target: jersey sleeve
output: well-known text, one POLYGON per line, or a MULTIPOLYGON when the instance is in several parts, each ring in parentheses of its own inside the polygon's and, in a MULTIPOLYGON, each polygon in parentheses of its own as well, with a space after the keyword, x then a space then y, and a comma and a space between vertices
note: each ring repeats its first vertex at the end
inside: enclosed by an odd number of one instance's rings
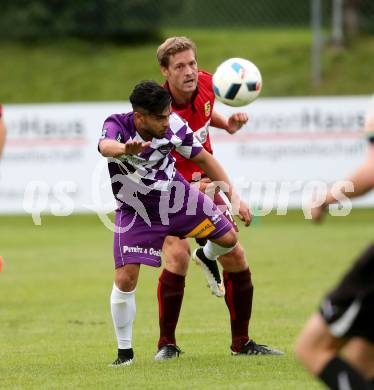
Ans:
POLYGON ((195 137, 193 132, 186 122, 180 119, 181 126, 176 134, 180 140, 180 141, 176 147, 176 151, 180 154, 187 159, 190 159, 200 153, 203 147, 197 138, 195 137))
POLYGON ((109 116, 104 122, 102 129, 102 133, 99 142, 105 139, 114 140, 119 141, 117 142, 126 143, 129 138, 129 137, 128 133, 126 133, 124 128, 119 121, 115 116, 109 116))

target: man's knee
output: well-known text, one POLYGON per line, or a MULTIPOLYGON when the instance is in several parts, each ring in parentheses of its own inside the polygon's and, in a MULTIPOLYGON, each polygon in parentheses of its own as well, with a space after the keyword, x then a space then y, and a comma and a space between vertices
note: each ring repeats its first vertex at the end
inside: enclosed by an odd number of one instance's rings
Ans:
POLYGON ((222 236, 217 239, 212 240, 212 241, 221 246, 226 248, 235 247, 235 246, 238 242, 238 239, 237 234, 234 229, 232 229, 226 233, 222 236))
POLYGON ((359 337, 355 337, 348 341, 342 350, 342 354, 347 362, 351 364, 358 370, 364 374, 366 378, 374 379, 374 343, 366 339, 359 337))
POLYGON ((318 313, 313 315, 307 323, 299 336, 295 346, 295 355, 312 374, 317 375, 331 358, 337 354, 342 345, 342 341, 333 337, 330 332, 321 315, 318 313))
POLYGON ((115 283, 118 289, 124 292, 128 292, 133 291, 136 287, 138 278, 139 270, 139 264, 131 264, 120 268, 116 269, 115 279, 115 283))
POLYGON ((228 259, 235 259, 235 261, 246 262, 245 252, 243 248, 239 242, 237 242, 237 243, 232 250, 225 255, 223 256, 226 257, 228 259))

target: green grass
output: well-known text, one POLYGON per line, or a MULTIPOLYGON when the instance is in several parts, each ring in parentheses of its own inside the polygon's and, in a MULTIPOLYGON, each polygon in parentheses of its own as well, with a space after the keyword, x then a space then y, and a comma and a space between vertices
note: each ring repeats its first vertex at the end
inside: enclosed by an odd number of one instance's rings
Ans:
MULTIPOLYGON (((2 71, 0 73, 0 102, 8 103, 41 102, 96 101, 126 100, 135 83, 140 80, 148 79, 161 80, 155 54, 159 42, 136 45, 120 45, 98 42, 88 42, 76 40, 58 40, 27 44, 0 41, 0 46, 2 71)), ((234 29, 222 30, 175 29, 164 31, 164 37, 172 35, 186 35, 195 40, 198 46, 198 54, 199 66, 203 69, 213 72, 218 64, 227 58, 238 56, 251 59, 258 65, 263 74, 264 84, 262 96, 284 96, 354 94, 371 94, 374 82, 371 54, 374 50, 374 36, 363 36, 352 42, 349 47, 343 50, 336 50, 326 45, 323 58, 323 83, 316 88, 311 85, 310 55, 311 33, 308 29, 274 30, 238 30, 234 29)))
POLYGON ((303 219, 301 212, 293 212, 285 217, 271 216, 261 218, 253 228, 241 228, 241 239, 249 259, 255 284, 255 296, 250 334, 258 341, 285 350, 288 354, 283 357, 264 357, 236 358, 229 355, 230 340, 228 314, 223 300, 210 296, 201 271, 191 264, 177 335, 178 343, 185 352, 178 360, 160 363, 153 360, 158 334, 156 287, 159 270, 142 266, 137 293, 137 316, 134 326, 134 344, 136 360, 134 366, 115 369, 106 367, 115 357, 116 347, 108 304, 113 275, 112 266, 112 233, 103 227, 96 216, 43 217, 41 226, 34 226, 30 217, 0 216, 0 253, 5 259, 4 269, 0 276, 0 376, 2 389, 182 389, 321 389, 320 385, 306 374, 294 359, 292 350, 295 338, 307 318, 315 308, 322 295, 337 279, 352 260, 373 237, 372 223, 374 210, 356 210, 350 216, 342 218, 331 217, 321 226, 315 226, 303 219))

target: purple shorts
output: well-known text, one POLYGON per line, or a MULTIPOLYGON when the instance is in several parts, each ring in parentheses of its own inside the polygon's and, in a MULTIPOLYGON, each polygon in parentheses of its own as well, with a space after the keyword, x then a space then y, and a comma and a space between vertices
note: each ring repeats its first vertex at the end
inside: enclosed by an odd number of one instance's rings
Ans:
POLYGON ((114 234, 114 252, 115 268, 134 263, 143 264, 155 267, 161 267, 161 251, 165 237, 169 235, 183 238, 187 237, 212 239, 219 238, 232 229, 232 225, 210 198, 192 186, 178 174, 171 186, 171 191, 160 193, 152 192, 146 195, 138 194, 137 198, 144 207, 140 207, 137 212, 134 208, 125 205, 116 211, 115 220, 116 230, 114 234))

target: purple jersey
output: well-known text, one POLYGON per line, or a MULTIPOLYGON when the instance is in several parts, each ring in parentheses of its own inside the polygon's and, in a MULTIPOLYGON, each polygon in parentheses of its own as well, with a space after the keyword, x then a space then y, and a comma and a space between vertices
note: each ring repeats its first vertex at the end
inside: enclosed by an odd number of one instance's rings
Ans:
MULTIPOLYGON (((161 251, 164 239, 167 235, 213 239, 222 236, 232 228, 230 223, 210 198, 189 184, 175 169, 175 160, 170 152, 175 150, 188 159, 197 155, 203 148, 188 125, 177 114, 170 114, 170 125, 165 137, 161 139, 153 138, 150 147, 137 155, 124 155, 116 159, 108 159, 113 192, 117 200, 122 204, 116 211, 114 242, 114 250, 115 268, 121 267, 126 264, 137 263, 158 267, 161 263, 161 251)), ((136 130, 132 113, 111 115, 104 123, 101 139, 111 139, 123 143, 132 140, 144 142, 136 130)))
MULTIPOLYGON (((153 138, 150 147, 137 155, 123 155, 114 159, 109 159, 109 171, 112 183, 112 188, 115 198, 123 203, 127 203, 129 193, 131 193, 131 198, 134 192, 146 195, 151 191, 168 191, 170 185, 174 178, 176 170, 174 157, 171 155, 171 151, 175 150, 188 159, 197 155, 203 149, 200 143, 194 136, 193 132, 189 127, 185 121, 173 112, 170 116, 170 125, 165 137, 161 139, 153 138)), ((101 140, 106 139, 118 140, 118 142, 125 143, 130 140, 145 142, 136 130, 134 123, 133 112, 125 114, 115 114, 106 119, 103 126, 101 140)))

